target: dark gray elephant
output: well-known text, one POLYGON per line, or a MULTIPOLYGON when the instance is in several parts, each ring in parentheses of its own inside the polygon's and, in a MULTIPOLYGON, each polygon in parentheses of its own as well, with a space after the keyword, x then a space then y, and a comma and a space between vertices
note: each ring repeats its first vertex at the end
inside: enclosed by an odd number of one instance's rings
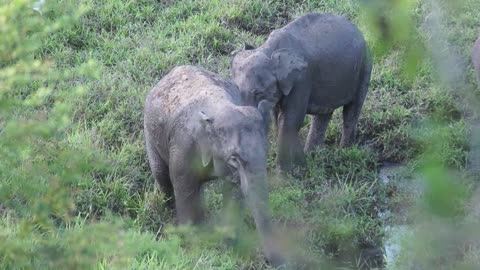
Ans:
POLYGON ((304 163, 304 152, 309 152, 323 143, 324 135, 333 112, 338 107, 343 106, 343 130, 341 146, 349 146, 354 141, 358 119, 368 90, 372 66, 368 47, 363 36, 356 26, 343 17, 329 14, 310 13, 299 18, 283 27, 272 32, 265 43, 256 49, 248 45, 234 56, 231 65, 231 77, 240 89, 245 103, 251 105, 259 105, 265 116, 274 107, 275 122, 278 133, 278 147, 277 164, 281 170, 290 170, 292 163, 304 163), (302 125, 306 114, 312 115, 311 124, 306 144, 303 150, 297 133, 302 125))
POLYGON ((480 36, 476 41, 473 48, 472 55, 472 59, 473 65, 475 69, 477 76, 478 81, 480 84, 480 36))
POLYGON ((240 105, 240 97, 238 89, 233 82, 226 81, 214 74, 194 66, 179 66, 162 78, 146 97, 144 115, 144 128, 148 158, 155 179, 164 193, 174 201, 179 224, 201 222, 203 215, 201 193, 202 184, 215 178, 222 177, 239 180, 243 196, 253 215, 257 229, 262 239, 266 257, 275 266, 281 265, 284 261, 273 243, 269 213, 266 162, 267 158, 267 139, 262 116, 256 108, 240 105))

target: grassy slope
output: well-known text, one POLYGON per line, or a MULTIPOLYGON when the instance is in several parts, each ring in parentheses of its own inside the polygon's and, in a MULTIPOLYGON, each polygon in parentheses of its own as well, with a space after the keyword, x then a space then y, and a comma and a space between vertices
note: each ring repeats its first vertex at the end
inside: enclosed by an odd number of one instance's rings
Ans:
MULTIPOLYGON (((48 37, 42 53, 56 61, 58 69, 67 70, 93 58, 103 72, 100 80, 80 81, 87 85, 88 92, 82 99, 73 101, 77 126, 71 130, 67 143, 99 155, 107 160, 108 166, 99 168, 76 191, 77 211, 90 219, 102 218, 108 211, 123 216, 129 229, 153 235, 172 222, 172 214, 163 210, 161 196, 154 191, 154 184, 149 171, 142 139, 142 108, 145 94, 172 67, 183 64, 195 64, 227 76, 230 57, 229 53, 244 42, 260 44, 271 30, 308 11, 332 12, 345 15, 358 23, 358 6, 352 1, 293 1, 232 0, 194 1, 190 0, 170 1, 139 0, 135 1, 104 1, 82 0, 91 7, 77 26, 48 37)), ((271 201, 274 215, 284 229, 293 228, 297 238, 305 240, 303 253, 310 252, 317 256, 333 257, 341 265, 355 267, 360 250, 377 247, 383 232, 382 223, 376 216, 379 211, 388 207, 388 197, 396 187, 383 185, 378 179, 377 169, 382 160, 412 162, 428 142, 416 141, 409 129, 428 115, 446 121, 447 142, 444 153, 449 165, 459 168, 465 166, 465 126, 453 97, 440 89, 432 81, 432 67, 426 61, 414 83, 400 78, 399 53, 394 52, 384 57, 376 57, 371 86, 360 123, 359 147, 345 150, 335 149, 335 143, 339 141, 341 123, 338 112, 327 134, 328 146, 317 159, 310 161, 305 179, 290 178, 284 181, 272 181, 271 201)), ((196 269, 230 269, 238 267, 265 267, 259 254, 251 254, 244 258, 236 256, 232 251, 222 252, 227 246, 216 240, 209 244, 192 240, 177 240, 190 237, 190 232, 168 232, 160 231, 162 239, 159 243, 146 243, 145 255, 132 262, 133 269, 182 269, 196 267, 196 269)), ((469 47, 480 25, 477 16, 480 6, 472 1, 461 17, 449 19, 450 37, 464 59, 468 59, 469 47)), ((217 185, 210 185, 207 194, 207 203, 214 217, 221 208, 217 185)), ((104 261, 100 267, 109 269, 109 261, 104 261)), ((69 81, 64 84, 77 84, 79 81, 69 81)), ((468 78, 473 81, 473 72, 468 78)))

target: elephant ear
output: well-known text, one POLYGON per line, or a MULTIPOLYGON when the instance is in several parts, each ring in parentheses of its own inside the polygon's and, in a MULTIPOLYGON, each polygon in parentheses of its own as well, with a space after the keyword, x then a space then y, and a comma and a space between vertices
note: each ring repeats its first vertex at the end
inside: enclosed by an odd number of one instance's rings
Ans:
POLYGON ((205 132, 204 133, 204 138, 200 140, 199 147, 201 157, 202 165, 205 167, 209 165, 212 160, 212 153, 207 139, 209 135, 211 128, 212 123, 213 125, 213 119, 201 111, 199 114, 200 118, 200 122, 205 132))
POLYGON ((295 81, 304 71, 307 67, 307 63, 291 49, 282 48, 284 49, 279 49, 273 52, 271 57, 274 65, 274 70, 280 89, 284 95, 288 95, 292 89, 295 81))

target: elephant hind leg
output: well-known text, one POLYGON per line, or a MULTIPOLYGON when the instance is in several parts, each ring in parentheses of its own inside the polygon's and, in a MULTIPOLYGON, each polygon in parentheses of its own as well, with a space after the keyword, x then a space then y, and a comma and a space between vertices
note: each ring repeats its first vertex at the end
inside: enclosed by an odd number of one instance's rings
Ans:
POLYGON ((304 152, 307 153, 314 151, 316 147, 320 148, 323 144, 324 139, 327 128, 332 116, 333 112, 323 114, 313 115, 311 118, 311 123, 308 134, 306 143, 304 148, 304 152))
POLYGON ((341 140, 340 147, 348 147, 352 145, 355 139, 356 135, 356 127, 358 120, 360 112, 361 107, 359 104, 351 103, 344 106, 343 109, 343 131, 341 140))
POLYGON ((361 75, 361 79, 358 87, 356 96, 352 102, 344 106, 343 107, 343 129, 342 138, 340 144, 341 147, 347 147, 351 146, 355 139, 356 135, 356 131, 357 125, 362 108, 367 94, 370 81, 371 73, 372 66, 370 57, 367 60, 363 68, 361 75))

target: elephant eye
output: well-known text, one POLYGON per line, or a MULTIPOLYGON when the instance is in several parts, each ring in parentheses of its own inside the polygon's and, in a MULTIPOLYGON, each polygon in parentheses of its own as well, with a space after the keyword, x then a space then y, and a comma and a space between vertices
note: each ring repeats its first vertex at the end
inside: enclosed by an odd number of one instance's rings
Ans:
POLYGON ((254 93, 255 98, 257 98, 261 97, 262 93, 263 92, 258 89, 256 89, 255 88, 254 93))
POLYGON ((238 157, 235 154, 230 156, 227 162, 228 162, 228 164, 234 168, 238 168, 240 164, 240 161, 238 157))

